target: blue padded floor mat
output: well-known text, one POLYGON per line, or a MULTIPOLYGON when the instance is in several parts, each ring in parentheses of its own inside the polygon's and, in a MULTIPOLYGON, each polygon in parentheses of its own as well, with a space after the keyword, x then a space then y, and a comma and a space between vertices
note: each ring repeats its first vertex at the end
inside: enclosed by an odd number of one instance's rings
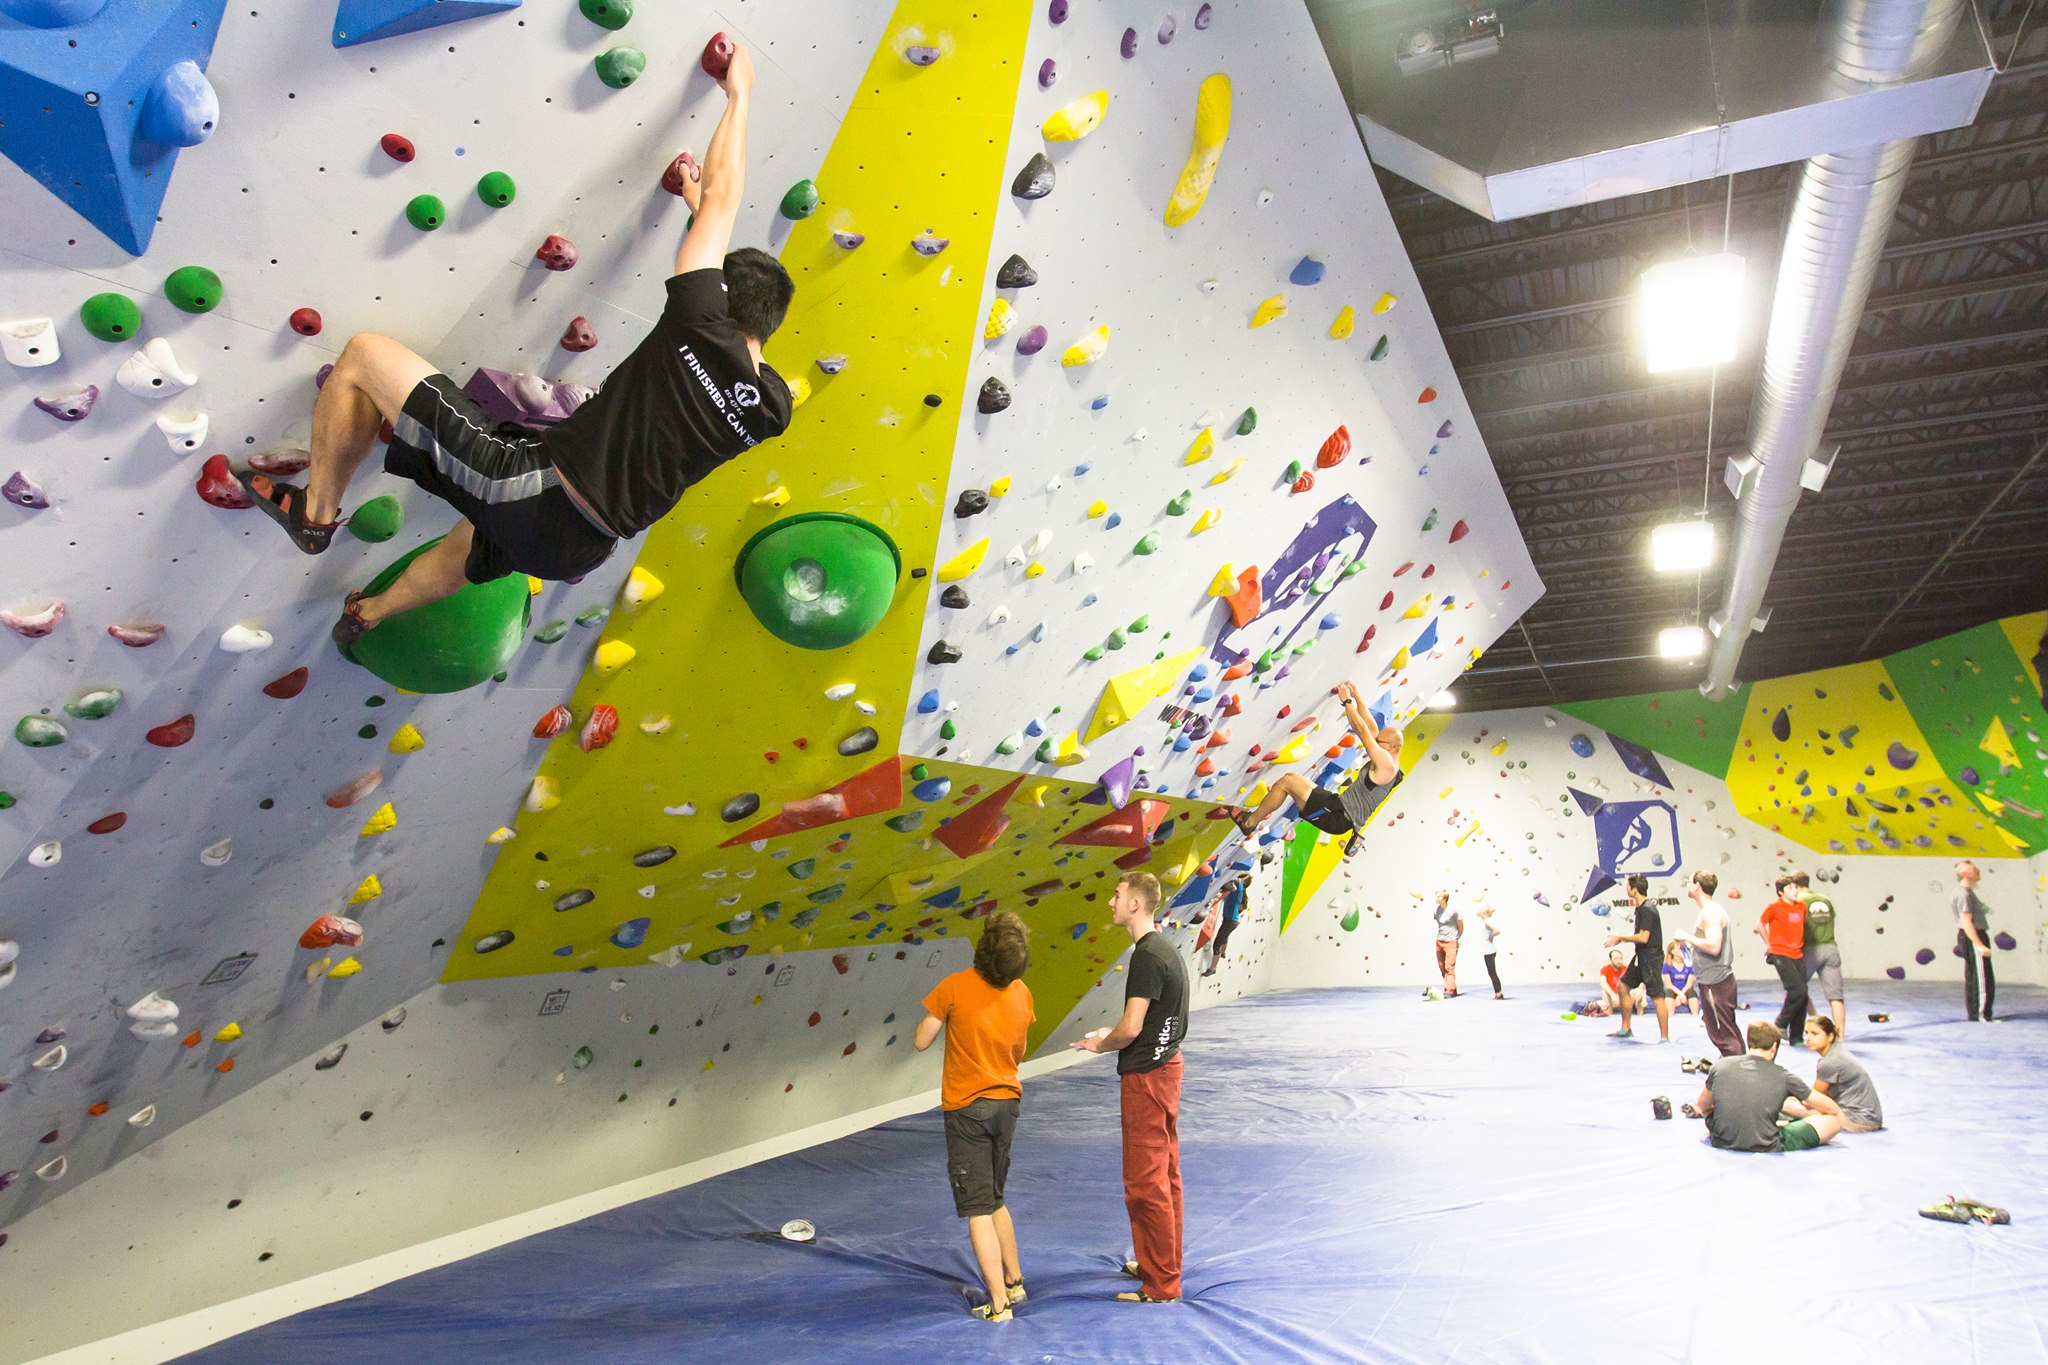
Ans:
MULTIPOLYGON (((1156 1307, 1113 1303, 1129 1233, 1121 1201, 1116 1082, 1107 1058, 1028 1084, 1008 1192, 1031 1294, 1011 1324, 971 1319, 963 1286, 975 1279, 963 1225, 951 1216, 938 1114, 929 1112, 619 1209, 257 1329, 186 1359, 221 1363, 289 1360, 559 1362, 990 1360, 1491 1362, 1748 1361, 1802 1357, 1979 1365, 2048 1360, 2048 1133, 2048 991, 2010 985, 1998 1025, 1964 1023, 1957 987, 1853 983, 1850 1038, 1877 1084, 1891 1129, 1793 1156, 1713 1152, 1696 1121, 1653 1121, 1651 1096, 1682 1104, 1699 1090, 1679 1059, 1709 1050, 1696 1020, 1678 1015, 1671 1046, 1609 1040, 1610 1020, 1559 1020, 1575 991, 1559 986, 1429 1003, 1407 988, 1297 992, 1247 999, 1194 1016, 1181 1118, 1187 1225, 1186 1303, 1156 1307), (2012 1226, 1951 1225, 1918 1218, 1916 1208, 1951 1193, 2007 1206, 2012 1226), (784 1243, 773 1231, 795 1216, 817 1224, 816 1245, 784 1243)), ((1768 1017, 1777 997, 1756 984, 1742 1022, 1768 1017)), ((1810 1079, 1812 1055, 1787 1048, 1780 1060, 1810 1079)))

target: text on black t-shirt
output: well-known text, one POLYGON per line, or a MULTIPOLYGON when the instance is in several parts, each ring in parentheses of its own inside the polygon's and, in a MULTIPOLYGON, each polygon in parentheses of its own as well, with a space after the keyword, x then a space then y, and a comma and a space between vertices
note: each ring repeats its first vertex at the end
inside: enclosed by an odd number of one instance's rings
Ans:
POLYGON ((1139 1034, 1118 1053, 1118 1074, 1145 1073, 1165 1064, 1177 1053, 1187 1027, 1187 973, 1178 953, 1156 929, 1135 944, 1127 969, 1126 999, 1143 998, 1150 1002, 1139 1034))

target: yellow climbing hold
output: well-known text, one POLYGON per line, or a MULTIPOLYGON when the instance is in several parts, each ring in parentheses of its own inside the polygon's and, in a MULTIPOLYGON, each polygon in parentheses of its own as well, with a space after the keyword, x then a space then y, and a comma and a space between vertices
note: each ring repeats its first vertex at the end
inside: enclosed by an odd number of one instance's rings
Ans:
POLYGON ((1374 314, 1383 314, 1389 311, 1396 305, 1397 299, 1393 293, 1389 292, 1383 294, 1374 304, 1372 310, 1374 314))
POLYGON ((989 488, 989 495, 993 498, 1000 498, 1005 496, 1010 489, 1012 480, 1009 476, 1004 476, 992 481, 989 488))
POLYGON ((1042 135, 1047 142, 1070 142, 1085 137, 1099 125, 1105 114, 1109 98, 1108 91, 1098 91, 1093 94, 1074 100, 1053 113, 1042 126, 1042 135))
POLYGON ((621 599, 629 608, 636 609, 643 607, 661 595, 665 590, 665 585, 659 578, 642 567, 634 566, 621 593, 621 599))
POLYGON ((1471 836, 1480 832, 1481 825, 1476 821, 1455 839, 1455 846, 1462 847, 1471 836))
POLYGON ((811 384, 801 375, 784 376, 786 385, 790 393, 792 410, 801 407, 812 394, 811 384))
POLYGON ((1274 295, 1261 302, 1257 307, 1250 323, 1251 328, 1259 328, 1278 318, 1287 315, 1287 305, 1284 295, 1274 295))
POLYGON ((1308 736, 1305 732, 1293 736, 1286 744, 1272 754, 1272 761, 1277 764, 1292 763, 1298 761, 1305 755, 1308 736))
POLYGON ((1088 365, 1099 359, 1107 350, 1110 333, 1107 325, 1098 325, 1069 346, 1063 353, 1061 359, 1062 366, 1070 368, 1088 365))
POLYGON ((1210 487, 1218 486, 1228 481, 1242 469, 1244 462, 1241 458, 1213 475, 1208 482, 1210 487))
POLYGON ((372 873, 365 877, 349 896, 347 903, 352 906, 362 904, 378 897, 382 894, 381 884, 376 874, 372 873))
POLYGON ((542 579, 529 575, 527 579, 529 597, 536 597, 543 591, 545 584, 542 579))
POLYGON ((1212 508, 1204 511, 1190 529, 1190 534, 1198 534, 1214 526, 1220 521, 1222 513, 1220 508, 1212 508))
POLYGON ((1034 561, 1025 568, 1025 575, 1027 579, 1035 579, 1043 576, 1046 571, 1042 562, 1034 561))
POLYGON ((1408 667, 1411 661, 1409 649, 1404 646, 1396 652, 1389 666, 1389 671, 1396 671, 1408 667))
POLYGON ((752 500, 754 505, 775 508, 779 508, 783 506, 789 501, 790 495, 785 485, 777 485, 776 487, 763 493, 752 500))
POLYGON ((2020 761, 2010 736, 2003 724, 2002 718, 1994 716, 1979 746, 1980 750, 1996 759, 2002 768, 2015 769, 2020 768, 2020 761))
POLYGON ((527 811, 537 813, 548 811, 559 805, 561 799, 558 787, 553 778, 545 775, 535 775, 523 804, 527 811))
POLYGON ((1024 799, 1031 805, 1037 808, 1043 808, 1048 787, 1047 783, 1037 783, 1023 790, 1022 794, 1024 799))
POLYGON ((1199 212, 1213 183, 1230 125, 1232 106, 1232 86, 1227 74, 1215 73, 1203 80, 1198 96, 1191 150, 1162 218, 1166 226, 1175 227, 1183 225, 1199 212))
POLYGON ((404 723, 393 735, 388 746, 389 753, 404 754, 418 752, 424 749, 424 739, 420 732, 411 723, 404 723))
POLYGON ((486 838, 487 844, 495 846, 503 844, 518 836, 516 829, 508 826, 501 826, 486 838))
POLYGON ((1426 593, 1404 611, 1402 619, 1418 619, 1427 613, 1428 609, 1433 602, 1433 593, 1426 593))
POLYGON ((1086 516, 1091 519, 1102 517, 1108 511, 1106 503, 1100 500, 1095 500, 1087 509, 1086 516))
POLYGON ((1184 455, 1181 462, 1183 466, 1190 466, 1207 460, 1214 452, 1216 444, 1212 428, 1204 427, 1190 445, 1184 455))
POLYGON ((361 972, 364 967, 356 957, 350 956, 333 966, 327 973, 328 979, 338 979, 350 977, 361 972))
POLYGON ((636 657, 637 651, 623 640, 614 639, 603 642, 595 653, 592 666, 599 675, 609 675, 622 669, 636 657))
POLYGON ((1002 337, 1012 329, 1017 320, 1017 313, 1007 300, 999 295, 993 300, 983 332, 984 339, 993 340, 1002 337))
POLYGON ((1058 766, 1072 766, 1087 761, 1089 756, 1088 750, 1083 746, 1076 734, 1069 732, 1056 748, 1052 761, 1058 766))
POLYGON ((214 1042, 231 1042, 239 1039, 244 1036, 244 1031, 237 1022, 231 1022, 217 1031, 214 1036, 214 1042))
POLYGON ((656 715, 651 715, 645 718, 639 723, 639 727, 642 732, 649 735, 658 735, 666 733, 672 726, 672 719, 666 712, 656 715))
POLYGON ((1353 307, 1347 304, 1341 308, 1329 329, 1329 336, 1333 339, 1345 339, 1352 335, 1355 325, 1355 313, 1353 307))
POLYGON ((359 832, 359 837, 369 837, 387 832, 397 824, 394 806, 387 802, 377 809, 359 832))
POLYGON ((1203 651, 1196 648, 1113 676, 1106 682, 1092 718, 1081 738, 1088 743, 1137 717, 1156 699, 1172 689, 1203 651))
POLYGON ((305 980, 310 983, 319 979, 326 974, 332 964, 332 958, 323 958, 306 966, 304 974, 305 980))
POLYGON ((1495 756, 1500 756, 1507 752, 1508 744, 1506 740, 1498 741, 1491 749, 1490 753, 1495 756))
POLYGON ((1206 595, 1214 597, 1228 597, 1237 590, 1237 576, 1232 564, 1226 562, 1220 566, 1206 591, 1206 595))
POLYGON ((989 538, 983 538, 942 564, 936 571, 935 576, 939 582, 953 582, 967 578, 977 571, 987 554, 990 543, 989 538))

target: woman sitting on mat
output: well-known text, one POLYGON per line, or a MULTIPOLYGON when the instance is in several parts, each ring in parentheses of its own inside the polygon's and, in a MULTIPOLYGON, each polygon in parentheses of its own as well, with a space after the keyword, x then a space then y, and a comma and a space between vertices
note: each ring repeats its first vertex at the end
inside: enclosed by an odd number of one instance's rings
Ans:
POLYGON ((1663 972, 1667 986, 1674 999, 1673 1011, 1693 1007, 1692 1012, 1697 1013, 1697 994, 1694 982, 1694 971, 1683 946, 1675 941, 1667 945, 1663 972))
POLYGON ((1881 1104, 1869 1073, 1840 1040, 1832 1018, 1815 1014, 1806 1021, 1804 1037, 1806 1045, 1817 1057, 1815 1092, 1833 1100, 1841 1110, 1843 1132, 1875 1132, 1884 1126, 1881 1104))

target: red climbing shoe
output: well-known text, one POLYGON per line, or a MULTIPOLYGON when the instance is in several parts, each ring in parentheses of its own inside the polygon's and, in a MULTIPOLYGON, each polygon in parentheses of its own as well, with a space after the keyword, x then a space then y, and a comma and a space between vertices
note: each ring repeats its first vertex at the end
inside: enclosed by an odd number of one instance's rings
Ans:
POLYGON ((356 642, 374 626, 361 618, 361 604, 364 594, 354 590, 347 595, 343 612, 331 630, 331 637, 345 655, 356 642))
POLYGON ((328 548, 339 522, 313 523, 305 515, 305 489, 253 470, 235 472, 236 480, 257 506, 285 529, 295 545, 303 552, 310 555, 318 554, 328 548))

